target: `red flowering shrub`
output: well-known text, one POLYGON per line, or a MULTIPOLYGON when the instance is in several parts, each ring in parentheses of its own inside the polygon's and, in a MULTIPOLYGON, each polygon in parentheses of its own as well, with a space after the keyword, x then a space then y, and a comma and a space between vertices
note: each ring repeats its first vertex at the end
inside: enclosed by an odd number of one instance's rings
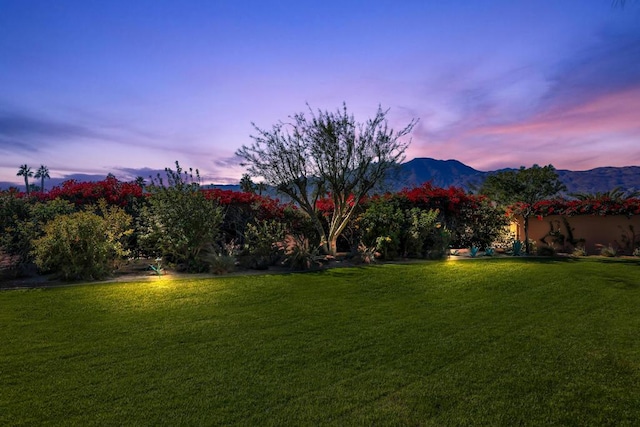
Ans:
POLYGON ((221 228, 224 240, 228 243, 235 240, 239 245, 244 242, 247 224, 263 221, 269 221, 273 220, 286 222, 286 211, 291 209, 290 205, 281 204, 278 199, 274 199, 252 193, 218 189, 206 189, 202 191, 207 199, 216 201, 223 208, 224 214, 224 218, 221 228))
POLYGON ((463 209, 476 209, 486 197, 473 195, 466 193, 464 189, 452 186, 448 188, 441 188, 435 187, 429 182, 428 182, 412 189, 405 189, 400 192, 399 195, 406 198, 412 206, 419 207, 425 209, 437 209, 446 216, 450 216, 460 214, 463 209))
MULTIPOLYGON (((640 198, 632 198, 621 200, 614 200, 606 198, 593 198, 595 199, 576 200, 556 199, 540 201, 531 207, 534 215, 541 219, 546 216, 555 215, 569 216, 584 215, 597 215, 601 216, 616 215, 622 215, 631 216, 640 214, 640 198)), ((523 203, 517 203, 510 206, 508 210, 511 215, 520 215, 531 206, 523 203)))
POLYGON ((113 205, 121 207, 127 207, 144 198, 142 187, 138 184, 121 181, 111 175, 103 180, 95 182, 80 182, 73 180, 68 180, 62 183, 62 185, 54 187, 46 196, 49 200, 60 198, 71 202, 78 206, 83 206, 91 204, 96 204, 100 199, 104 199, 109 205, 113 205))
POLYGON ((405 199, 404 210, 416 207, 427 210, 438 210, 440 214, 439 220, 452 234, 451 245, 455 247, 465 247, 470 246, 487 247, 502 234, 507 223, 507 219, 503 212, 492 205, 489 199, 485 196, 466 193, 464 189, 452 186, 448 188, 438 188, 428 182, 414 188, 402 190, 397 196, 405 199))
MULTIPOLYGON (((423 212, 438 211, 437 221, 451 236, 451 245, 457 247, 475 246, 487 247, 502 234, 507 224, 507 218, 503 211, 493 206, 488 198, 467 193, 461 188, 456 187, 442 188, 435 187, 429 182, 418 187, 410 189, 404 189, 400 192, 374 196, 361 202, 362 213, 344 232, 350 235, 344 235, 352 247, 364 239, 367 246, 376 236, 370 235, 382 232, 385 227, 379 224, 389 220, 392 231, 385 231, 385 235, 400 235, 403 228, 409 227, 398 218, 404 218, 416 209, 423 212), (377 230, 365 230, 362 222, 363 218, 369 218, 368 222, 375 221, 377 230), (390 209, 396 213, 386 212, 390 209)), ((329 212, 334 208, 330 199, 321 199, 317 203, 320 212, 329 212)), ((400 254, 412 254, 403 245, 403 239, 398 237, 394 251, 400 254)))

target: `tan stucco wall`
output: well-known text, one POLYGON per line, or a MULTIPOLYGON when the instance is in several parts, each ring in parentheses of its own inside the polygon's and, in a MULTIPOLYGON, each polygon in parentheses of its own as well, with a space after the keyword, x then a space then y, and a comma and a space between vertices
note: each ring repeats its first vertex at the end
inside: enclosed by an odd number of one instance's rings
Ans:
MULTIPOLYGON (((564 217, 571 228, 574 240, 584 239, 584 246, 589 254, 598 254, 601 247, 611 245, 615 248, 628 253, 634 249, 627 246, 623 237, 623 232, 629 238, 633 238, 629 225, 635 230, 636 246, 640 237, 640 216, 627 217, 622 215, 602 216, 581 215, 581 216, 564 217)), ((559 230, 565 237, 564 245, 555 243, 554 247, 559 250, 571 251, 574 247, 567 241, 568 235, 562 216, 553 215, 540 219, 532 216, 529 220, 529 238, 535 240, 538 246, 543 245, 542 239, 549 234, 551 229, 550 222, 552 222, 554 230, 559 230)), ((517 236, 520 240, 524 240, 524 221, 519 217, 516 223, 517 236)), ((553 237, 546 237, 546 242, 552 242, 553 237)))

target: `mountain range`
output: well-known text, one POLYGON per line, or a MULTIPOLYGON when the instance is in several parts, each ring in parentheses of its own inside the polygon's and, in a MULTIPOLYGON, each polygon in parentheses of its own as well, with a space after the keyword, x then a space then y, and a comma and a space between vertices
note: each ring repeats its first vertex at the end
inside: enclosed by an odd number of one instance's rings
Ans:
MULTIPOLYGON (((403 188, 410 188, 430 181, 434 186, 447 188, 453 186, 469 189, 474 185, 479 186, 488 175, 499 171, 479 171, 457 160, 439 160, 431 158, 416 158, 402 164, 389 176, 388 180, 380 187, 385 191, 397 191, 403 188)), ((618 188, 628 192, 635 191, 640 191, 640 166, 629 166, 625 167, 601 167, 584 171, 557 170, 560 179, 567 188, 567 194, 578 193, 602 193, 618 188)), ((72 178, 81 181, 98 181, 105 178, 101 175, 73 175, 62 178, 56 178, 46 181, 46 187, 50 188, 55 185, 60 185, 63 180, 72 178)), ((240 185, 210 185, 206 186, 232 190, 240 190, 240 185)), ((6 189, 17 184, 9 182, 0 182, 0 189, 6 189)), ((274 189, 268 189, 266 194, 276 196, 274 189)), ((145 169, 146 174, 139 175, 155 175, 145 169)))
MULTIPOLYGON (((437 187, 447 188, 451 186, 461 187, 469 190, 474 186, 479 186, 489 174, 511 169, 503 169, 495 171, 479 171, 457 160, 439 160, 431 158, 416 158, 400 165, 398 169, 393 172, 386 183, 382 186, 384 190, 396 191, 421 185, 426 182, 430 182, 437 187)), ((584 171, 556 170, 560 180, 564 183, 567 188, 566 194, 581 193, 602 193, 618 188, 628 192, 640 191, 640 166, 630 166, 626 167, 601 167, 584 171)), ((240 186, 234 185, 215 186, 221 188, 238 190, 240 186)), ((275 195, 271 188, 268 194, 275 195)))
MULTIPOLYGON (((395 189, 415 186, 430 181, 434 186, 441 187, 457 186, 468 189, 472 186, 481 184, 488 175, 499 171, 479 171, 457 160, 438 160, 430 158, 416 158, 401 165, 394 177, 391 186, 395 189)), ((625 167, 601 167, 584 171, 557 170, 559 178, 567 188, 567 194, 576 193, 587 193, 606 192, 618 187, 628 192, 640 190, 640 166, 629 166, 625 167)))

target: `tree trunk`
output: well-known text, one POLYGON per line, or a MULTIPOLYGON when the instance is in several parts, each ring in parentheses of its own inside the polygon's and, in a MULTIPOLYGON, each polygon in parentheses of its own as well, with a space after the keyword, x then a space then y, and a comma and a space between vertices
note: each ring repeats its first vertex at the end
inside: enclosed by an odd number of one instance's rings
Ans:
POLYGON ((322 225, 319 220, 315 219, 314 223, 320 239, 321 247, 322 245, 322 250, 325 254, 329 254, 330 253, 330 249, 329 240, 325 231, 322 225))
POLYGON ((336 256, 337 252, 337 238, 339 237, 334 235, 329 237, 329 255, 336 256))

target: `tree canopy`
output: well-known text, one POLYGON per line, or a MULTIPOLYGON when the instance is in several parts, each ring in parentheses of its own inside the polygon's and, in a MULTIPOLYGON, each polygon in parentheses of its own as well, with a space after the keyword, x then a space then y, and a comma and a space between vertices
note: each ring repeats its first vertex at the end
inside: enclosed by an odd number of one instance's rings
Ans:
POLYGON ((534 165, 530 168, 521 167, 517 170, 506 170, 488 176, 480 188, 480 193, 488 196, 493 200, 506 205, 520 203, 519 212, 524 220, 526 252, 530 253, 530 248, 528 236, 528 223, 530 216, 534 214, 534 204, 554 196, 567 189, 559 179, 555 169, 552 165, 543 166, 534 165))
POLYGON ((374 117, 363 123, 358 123, 344 105, 335 112, 319 110, 315 113, 310 107, 308 116, 301 112, 290 117, 290 122, 278 122, 270 130, 262 129, 253 124, 256 134, 251 136, 253 143, 238 150, 236 154, 243 159, 251 176, 263 177, 266 182, 291 198, 311 217, 326 253, 335 254, 337 239, 355 212, 359 203, 387 174, 392 167, 404 160, 404 153, 409 143, 400 139, 409 134, 417 122, 415 119, 398 132, 388 127, 387 111, 379 107, 374 117), (318 199, 328 195, 335 207, 328 218, 322 218, 316 206, 318 199))

